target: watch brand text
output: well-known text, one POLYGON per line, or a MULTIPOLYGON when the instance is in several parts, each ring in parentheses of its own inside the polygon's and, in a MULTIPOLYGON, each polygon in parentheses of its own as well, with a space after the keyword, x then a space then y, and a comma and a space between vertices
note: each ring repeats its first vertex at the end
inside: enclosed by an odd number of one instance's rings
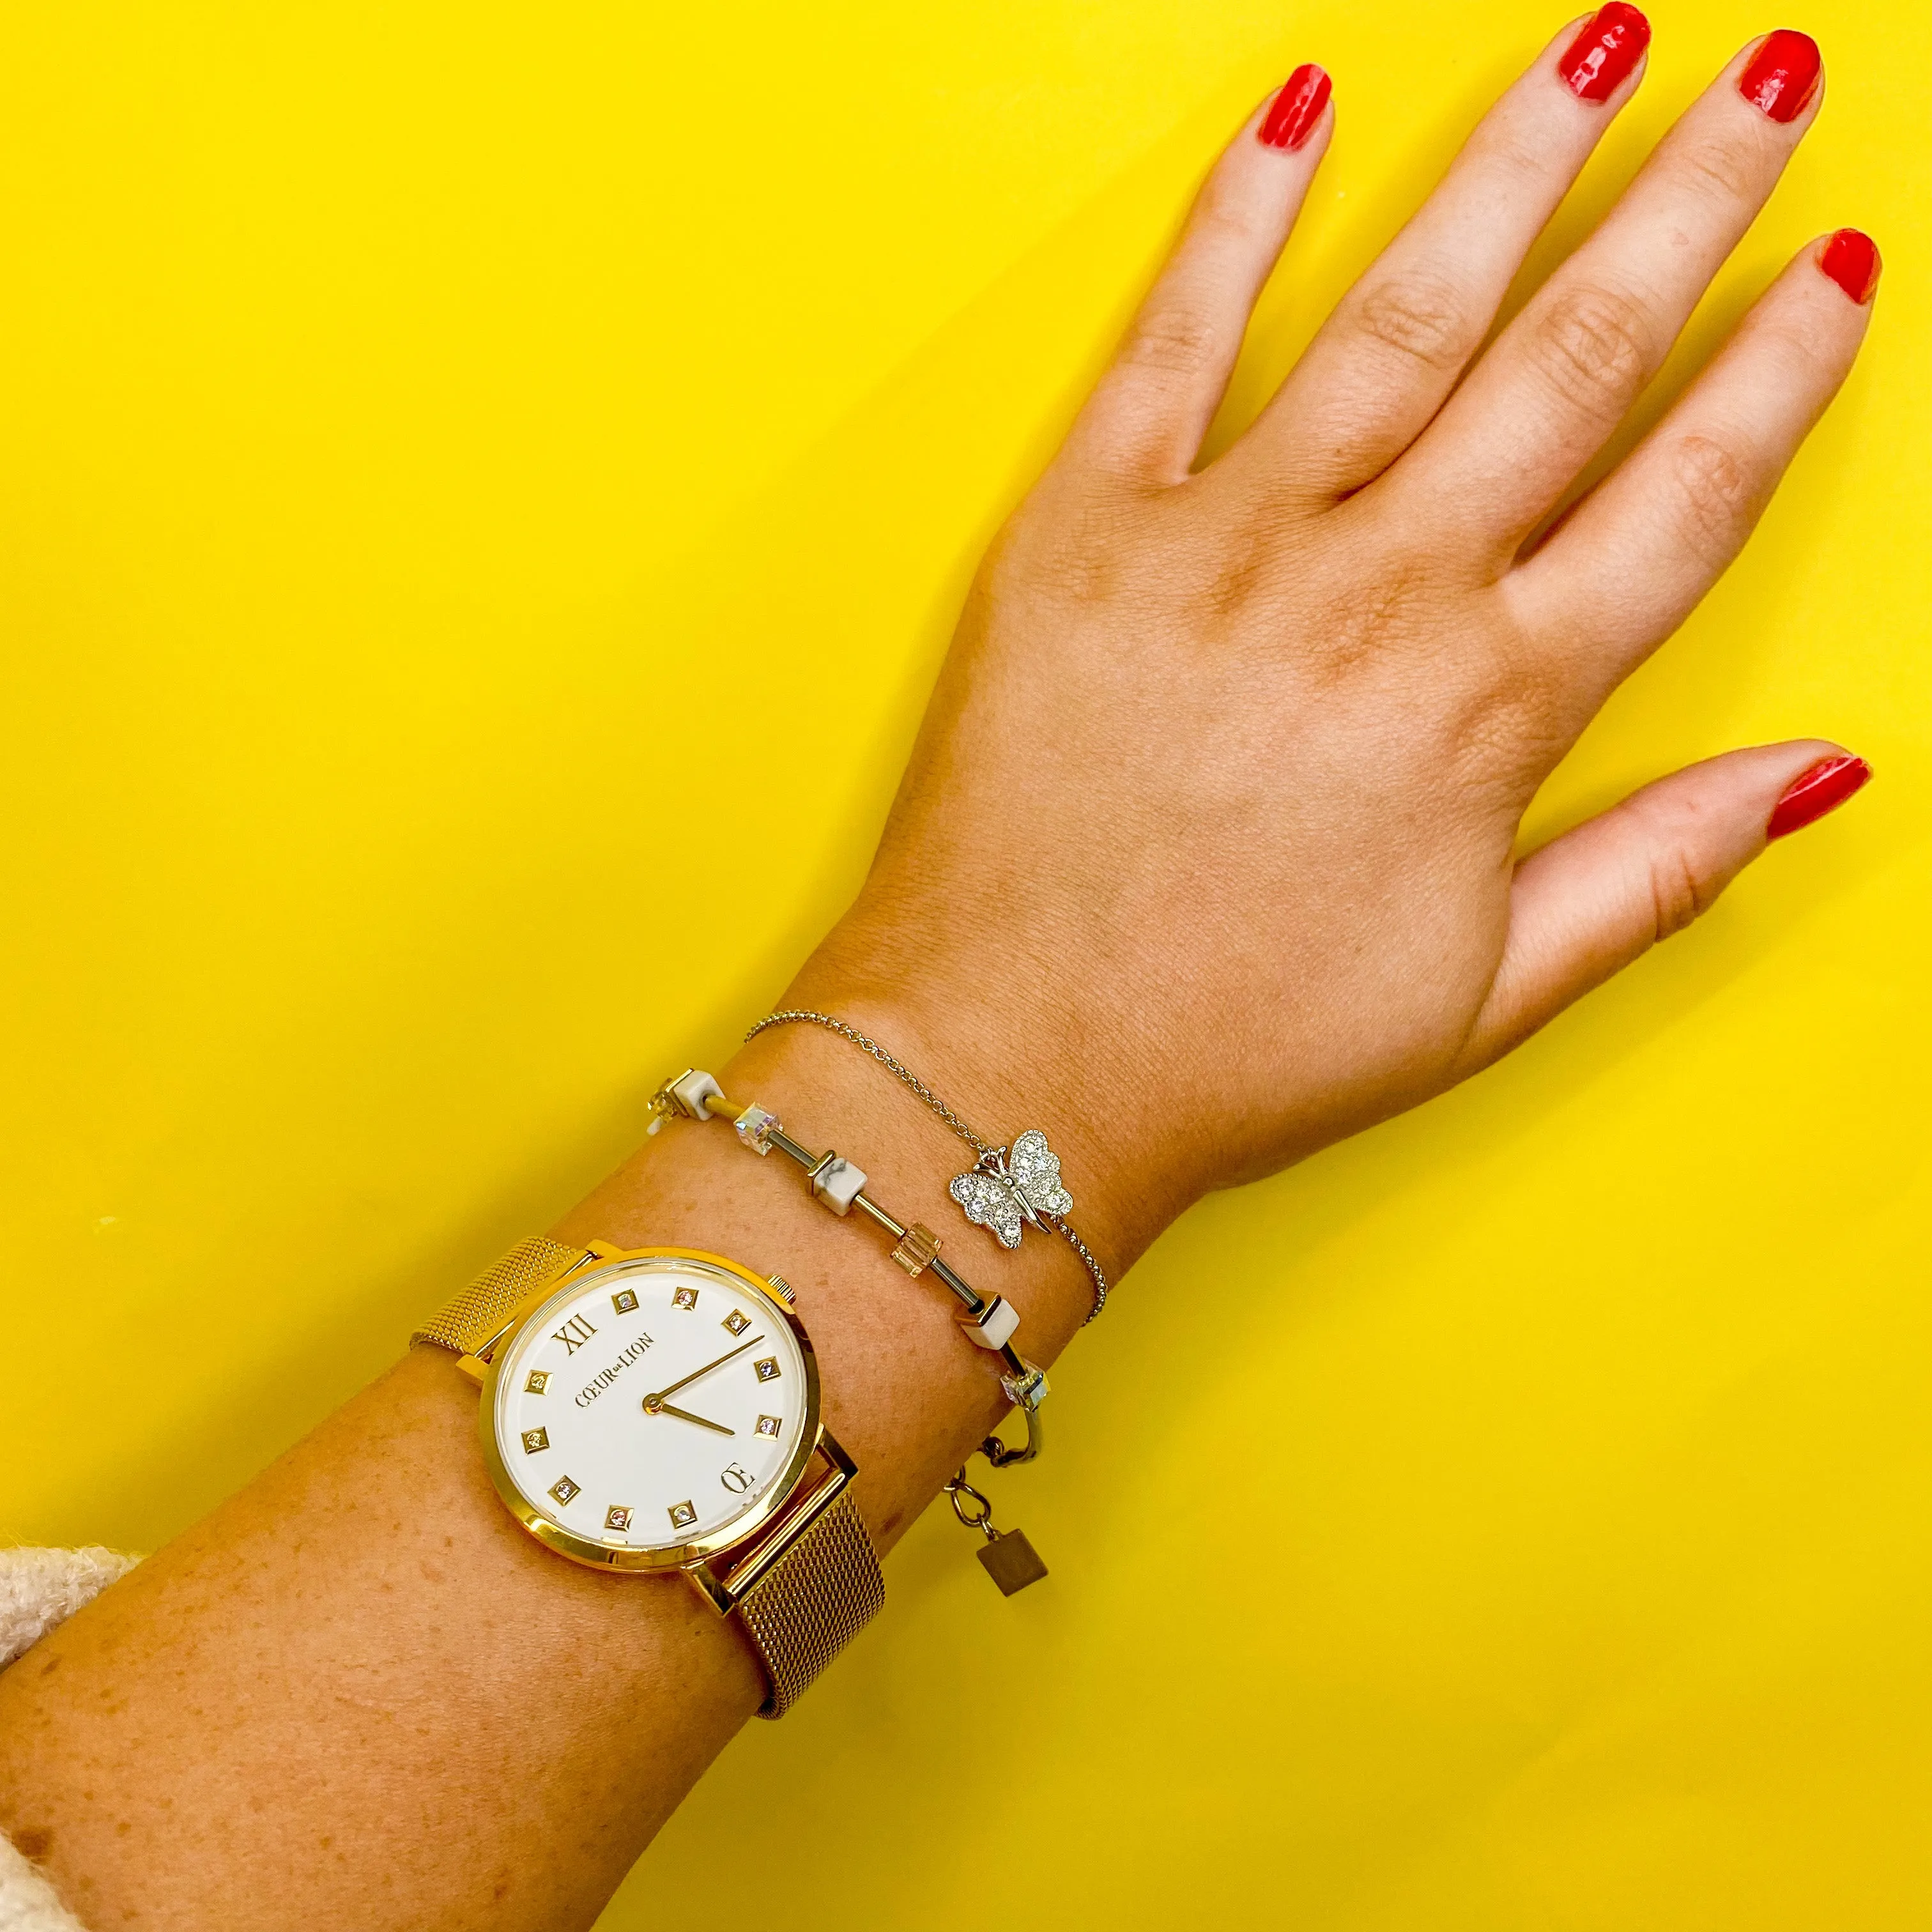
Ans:
POLYGON ((575 1395, 575 1406, 587 1407, 626 1367, 640 1358, 652 1345, 652 1338, 646 1334, 640 1334, 628 1345, 610 1365, 599 1372, 575 1395))

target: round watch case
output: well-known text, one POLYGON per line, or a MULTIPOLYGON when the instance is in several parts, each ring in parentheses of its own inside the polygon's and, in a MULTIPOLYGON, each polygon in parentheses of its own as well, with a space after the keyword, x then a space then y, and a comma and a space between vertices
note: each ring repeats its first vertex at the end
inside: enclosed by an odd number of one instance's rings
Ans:
POLYGON ((485 1465, 503 1504, 530 1535, 554 1552, 588 1568, 622 1572, 688 1570, 756 1536, 780 1512, 797 1486, 823 1435, 819 1371, 814 1350, 804 1324, 765 1280, 728 1258, 692 1249, 656 1247, 623 1252, 561 1283, 495 1347, 482 1387, 478 1413, 479 1433, 485 1465), (644 1548, 626 1546, 568 1528, 526 1496, 512 1476, 500 1436, 503 1374, 519 1357, 518 1342, 535 1324, 547 1324, 594 1295, 619 1292, 626 1276, 674 1274, 699 1285, 708 1279, 758 1303, 760 1319, 784 1324, 796 1348, 804 1382, 800 1422, 786 1462, 752 1507, 715 1530, 684 1543, 644 1548))

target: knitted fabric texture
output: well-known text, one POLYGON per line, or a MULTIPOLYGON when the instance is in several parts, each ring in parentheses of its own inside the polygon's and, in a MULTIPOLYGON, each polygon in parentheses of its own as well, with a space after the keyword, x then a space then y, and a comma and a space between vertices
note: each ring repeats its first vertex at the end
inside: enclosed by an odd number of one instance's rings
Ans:
POLYGON ((70 1616, 133 1567, 138 1558, 97 1546, 78 1549, 21 1548, 0 1550, 0 1669, 10 1664, 49 1630, 70 1616))
MULTIPOLYGON (((0 1550, 0 1670, 10 1664, 38 1640, 134 1567, 137 1558, 97 1546, 75 1550, 31 1548, 0 1550)), ((0 1932, 85 1932, 85 1928, 64 1908, 51 1886, 28 1860, 0 1835, 0 1932)))
POLYGON ((62 1906, 52 1888, 31 1863, 0 1835, 0 1932, 85 1932, 85 1928, 62 1906))

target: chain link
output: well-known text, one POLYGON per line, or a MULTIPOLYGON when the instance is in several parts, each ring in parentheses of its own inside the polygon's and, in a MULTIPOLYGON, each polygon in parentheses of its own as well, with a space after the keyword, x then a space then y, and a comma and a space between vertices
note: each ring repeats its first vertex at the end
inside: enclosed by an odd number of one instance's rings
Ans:
MULTIPOLYGON (((768 1028, 788 1024, 807 1023, 824 1028, 847 1040, 886 1067, 981 1157, 994 1150, 991 1144, 940 1098, 929 1086, 878 1042, 836 1017, 811 1010, 786 1009, 772 1012, 754 1024, 743 1036, 746 1044, 768 1028)), ((1075 1231, 1058 1216, 1041 1212, 1038 1219, 1067 1241, 1082 1260, 1094 1284, 1094 1301, 1085 1322, 1091 1323, 1103 1310, 1111 1290, 1101 1264, 1075 1231)))
POLYGON ((1045 1214, 1042 1218, 1071 1245, 1085 1266, 1094 1285, 1094 1300, 1085 1322, 1092 1322, 1104 1309, 1110 1290, 1102 1267, 1077 1233, 1060 1216, 1045 1214))
POLYGON ((821 1026, 847 1039, 882 1064, 912 1091, 958 1136, 982 1156, 990 1150, 990 1144, 936 1095, 933 1090, 876 1041, 834 1017, 808 1010, 781 1010, 758 1021, 744 1036, 746 1043, 769 1028, 792 1023, 809 1023, 821 1026))
POLYGON ((993 1508, 989 1499, 969 1482, 966 1468, 963 1465, 954 1478, 943 1486, 943 1492, 949 1497, 952 1510, 960 1523, 968 1528, 980 1530, 990 1541, 996 1536, 992 1526, 993 1508), (970 1510, 962 1499, 969 1497, 978 1507, 976 1510, 970 1510))

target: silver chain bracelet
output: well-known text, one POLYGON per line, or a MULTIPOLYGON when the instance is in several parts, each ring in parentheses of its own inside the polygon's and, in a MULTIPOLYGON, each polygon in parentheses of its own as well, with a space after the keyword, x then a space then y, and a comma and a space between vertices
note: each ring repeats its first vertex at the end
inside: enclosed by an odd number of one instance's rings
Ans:
POLYGON ((1086 1322, 1096 1318, 1106 1305, 1110 1288, 1101 1264, 1064 1217, 1074 1203, 1060 1180, 1060 1162, 1039 1129, 1028 1129, 1005 1147, 991 1144, 921 1079, 880 1043, 837 1018, 811 1010, 787 1009, 770 1013, 747 1030, 746 1042, 770 1028, 795 1022, 815 1024, 848 1040, 892 1072, 979 1156, 972 1170, 955 1178, 948 1190, 970 1223, 982 1226, 1007 1249, 1018 1247, 1025 1226, 1046 1228, 1064 1238, 1080 1257, 1094 1283, 1094 1300, 1086 1322))

